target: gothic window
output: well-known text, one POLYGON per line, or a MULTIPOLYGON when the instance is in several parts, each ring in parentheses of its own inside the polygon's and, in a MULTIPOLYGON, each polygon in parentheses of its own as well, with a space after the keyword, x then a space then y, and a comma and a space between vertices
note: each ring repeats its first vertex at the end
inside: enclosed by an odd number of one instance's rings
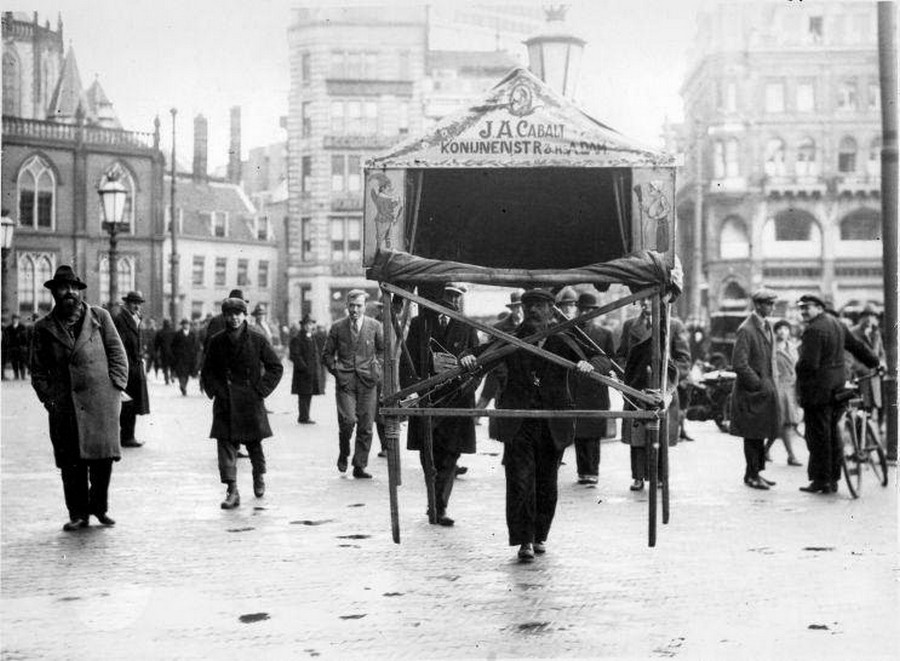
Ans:
POLYGON ((41 314, 48 313, 52 306, 52 296, 50 290, 44 287, 43 283, 52 278, 56 261, 51 253, 25 253, 19 255, 17 267, 17 291, 19 311, 23 316, 36 313, 41 314))
POLYGON ((14 53, 10 51, 5 51, 2 56, 2 113, 19 117, 20 114, 21 72, 18 59, 14 53))
POLYGON ((838 155, 838 171, 842 173, 852 173, 856 171, 857 145, 856 141, 851 136, 846 136, 840 140, 838 155))
POLYGON ((734 216, 730 216, 723 222, 720 234, 720 258, 725 259, 742 259, 750 256, 750 245, 746 225, 741 218, 734 216))
POLYGON ((19 224, 26 227, 53 229, 55 225, 56 178, 53 171, 45 160, 36 155, 26 160, 19 172, 17 183, 18 194, 19 224))
MULTIPOLYGON (((135 289, 135 257, 118 254, 116 260, 117 282, 117 288, 120 296, 127 292, 135 289)), ((100 259, 99 272, 100 284, 99 291, 100 297, 99 304, 105 304, 110 303, 110 262, 108 254, 101 254, 100 259)))
POLYGON ((801 140, 798 146, 796 162, 796 174, 800 176, 805 176, 816 175, 818 172, 815 141, 808 137, 801 140))
POLYGON ((881 215, 877 210, 871 209, 860 209, 849 214, 842 219, 840 223, 840 237, 842 241, 878 241, 881 237, 881 215))
POLYGON ((766 146, 765 167, 766 175, 774 177, 785 175, 785 146, 783 140, 777 138, 773 138, 768 141, 766 146))
MULTIPOLYGON (((111 179, 117 179, 126 189, 126 198, 124 211, 122 215, 121 222, 127 225, 126 233, 135 233, 135 209, 136 189, 134 179, 128 169, 121 162, 116 162, 107 169, 98 187, 98 189, 104 185, 111 179)), ((105 220, 102 202, 97 194, 98 216, 101 225, 105 220)))

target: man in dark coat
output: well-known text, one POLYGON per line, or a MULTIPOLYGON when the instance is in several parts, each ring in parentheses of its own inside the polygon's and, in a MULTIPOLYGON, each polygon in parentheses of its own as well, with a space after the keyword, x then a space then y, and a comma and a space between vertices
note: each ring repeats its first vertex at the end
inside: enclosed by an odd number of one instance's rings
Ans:
POLYGON ((25 326, 20 323, 20 318, 19 314, 12 314, 11 323, 2 330, 3 342, 4 362, 8 359, 12 367, 14 379, 23 379, 27 378, 26 368, 28 355, 28 331, 25 326))
MULTIPOLYGON (((601 439, 610 437, 608 426, 609 419, 601 418, 576 418, 575 442, 576 464, 579 484, 597 484, 599 471, 601 439)), ((579 326, 591 342, 587 342, 575 334, 587 348, 599 347, 603 352, 592 358, 591 363, 599 374, 609 374, 612 369, 612 357, 615 351, 612 333, 598 324, 594 319, 579 326)), ((577 382, 575 392, 575 408, 581 410, 610 410, 610 400, 607 386, 592 380, 583 379, 577 382)), ((589 292, 584 292, 577 298, 577 310, 580 315, 586 314, 599 307, 596 296, 589 292)))
POLYGON ((300 331, 291 338, 289 345, 289 356, 293 366, 291 393, 298 396, 298 424, 315 424, 310 418, 310 404, 313 396, 324 394, 324 382, 320 380, 320 357, 321 351, 313 334, 316 324, 315 320, 308 314, 302 318, 300 331))
POLYGON ((848 351, 871 370, 879 366, 878 358, 834 317, 826 311, 825 299, 816 295, 804 295, 799 300, 801 315, 807 325, 802 335, 798 361, 796 367, 798 400, 804 411, 805 433, 809 451, 808 474, 811 483, 800 490, 812 493, 835 493, 840 476, 843 448, 837 424, 842 408, 834 402, 835 394, 843 387, 845 380, 844 350, 848 351))
POLYGON ((136 415, 145 415, 149 413, 149 399, 144 368, 141 329, 141 309, 144 299, 140 291, 131 291, 122 298, 124 304, 114 319, 115 325, 126 351, 129 371, 126 392, 130 399, 123 402, 120 420, 120 437, 122 447, 139 447, 144 444, 135 438, 136 415))
POLYGON ((730 435, 743 437, 745 464, 744 483, 751 488, 766 490, 775 483, 759 474, 765 467, 765 439, 777 439, 780 433, 779 401, 775 377, 775 340, 774 331, 769 319, 778 296, 774 291, 761 287, 751 295, 753 311, 738 328, 732 356, 732 368, 737 375, 732 392, 730 435))
POLYGON ((171 347, 175 332, 171 320, 167 319, 163 319, 162 326, 156 333, 154 337, 153 353, 155 362, 155 369, 162 369, 165 382, 168 386, 173 377, 171 373, 172 363, 172 358, 171 347))
POLYGON ((383 325, 363 314, 367 293, 361 290, 351 290, 346 297, 348 315, 331 326, 323 353, 323 361, 330 373, 334 376, 339 427, 339 454, 337 465, 339 472, 345 472, 350 451, 350 440, 356 427, 356 439, 352 462, 354 479, 368 479, 372 477, 366 470, 372 439, 372 429, 377 408, 377 388, 382 375, 382 363, 384 347, 383 325))
MULTIPOLYGON (((417 376, 423 379, 456 366, 461 355, 475 351, 479 344, 477 331, 469 325, 427 309, 412 320, 406 342, 417 376)), ((436 518, 438 525, 451 526, 455 523, 446 513, 457 472, 457 462, 461 453, 475 453, 476 447, 474 418, 465 417, 432 417, 432 430, 436 518)), ((435 408, 474 408, 475 401, 474 393, 478 383, 463 376, 440 387, 430 396, 435 408)), ((426 418, 413 417, 408 423, 407 449, 419 451, 422 467, 427 471, 424 445, 426 418)), ((459 311, 465 289, 463 285, 451 283, 444 286, 442 301, 446 307, 459 311)), ((402 361, 401 386, 406 387, 416 380, 407 363, 402 361)))
MULTIPOLYGON (((521 294, 518 290, 510 293, 510 302, 506 304, 508 311, 499 321, 494 324, 494 328, 511 334, 523 322, 522 311, 521 294)), ((482 389, 475 408, 485 409, 494 400, 499 400, 504 384, 501 380, 501 371, 491 370, 485 376, 482 389)), ((496 440, 499 438, 496 425, 496 419, 492 418, 489 421, 489 437, 496 440)))
POLYGON ((261 441, 272 436, 263 400, 274 391, 283 374, 283 366, 268 341, 261 335, 249 330, 247 322, 247 303, 241 298, 226 298, 222 304, 222 313, 227 328, 210 338, 202 370, 202 378, 205 393, 213 400, 213 422, 209 437, 217 439, 219 473, 221 482, 227 485, 225 500, 221 504, 222 509, 232 509, 240 505, 240 497, 236 482, 238 449, 242 443, 246 446, 252 467, 254 495, 260 499, 265 493, 266 462, 261 441))
POLYGON ((86 286, 68 265, 58 267, 53 279, 44 283, 54 297, 54 309, 35 324, 31 365, 32 385, 39 399, 48 411, 50 434, 56 465, 60 469, 69 520, 62 528, 68 532, 87 527, 91 514, 107 527, 116 523, 107 515, 109 486, 113 461, 120 460, 119 416, 122 393, 128 381, 128 363, 123 345, 108 312, 102 308, 88 305, 82 301, 82 293, 86 286))
MULTIPOLYGON (((533 561, 535 553, 543 553, 556 508, 558 492, 557 481, 559 464, 566 447, 574 442, 575 418, 498 418, 499 437, 504 444, 503 464, 506 478, 506 517, 510 546, 519 545, 518 558, 523 562, 533 561)), ((506 384, 497 409, 574 409, 573 376, 568 369, 522 350, 517 350, 503 358, 499 368, 505 373, 506 384)), ((529 289, 521 295, 525 319, 515 333, 517 337, 525 337, 550 327, 553 316, 554 297, 547 289, 529 289)), ((586 359, 594 354, 586 354, 571 334, 564 332, 549 336, 542 343, 543 349, 576 363, 578 373, 587 374, 595 370, 586 359)), ((467 369, 475 366, 475 357, 467 354, 460 361, 467 369)), ((490 342, 479 349, 490 347, 490 342)))
POLYGON ((171 347, 172 359, 172 368, 178 380, 183 397, 187 395, 187 385, 190 377, 196 375, 197 357, 199 350, 199 342, 196 333, 192 330, 189 319, 182 319, 179 330, 173 338, 171 347))
MULTIPOLYGON (((650 373, 652 357, 652 333, 651 300, 645 299, 640 302, 641 312, 638 316, 626 320, 623 325, 619 346, 616 354, 617 362, 624 368, 623 381, 630 387, 641 390, 651 388, 650 373)), ((689 344, 685 327, 677 318, 671 317, 669 324, 669 359, 667 385, 673 397, 660 430, 666 430, 669 447, 674 446, 678 443, 680 407, 676 392, 678 382, 687 376, 691 367, 689 344)), ((622 441, 630 446, 632 483, 630 491, 642 491, 649 471, 647 448, 648 442, 646 425, 643 421, 622 419, 622 441)), ((634 406, 626 400, 624 410, 633 410, 634 406)))

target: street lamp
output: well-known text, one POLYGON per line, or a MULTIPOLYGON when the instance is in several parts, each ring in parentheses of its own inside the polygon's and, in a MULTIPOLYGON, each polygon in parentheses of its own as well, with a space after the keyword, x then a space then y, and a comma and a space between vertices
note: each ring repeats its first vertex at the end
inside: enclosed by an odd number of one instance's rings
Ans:
POLYGON ((0 246, 2 246, 2 315, 5 317, 8 307, 8 300, 7 293, 8 289, 7 280, 7 259, 12 246, 16 224, 8 215, 8 209, 2 209, 2 219, 0 219, 0 227, 2 227, 0 238, 0 246))
POLYGON ((124 185, 119 181, 117 174, 110 174, 98 190, 101 201, 104 219, 102 226, 105 231, 109 233, 109 283, 110 309, 114 308, 118 300, 117 281, 118 272, 117 263, 117 237, 120 232, 128 230, 129 224, 121 221, 124 213, 127 200, 128 192, 124 185))
POLYGON ((547 22, 543 33, 523 41, 528 50, 529 68, 537 77, 567 98, 573 99, 580 71, 585 40, 572 34, 565 25, 565 13, 567 8, 564 4, 554 7, 548 7, 545 11, 547 22))

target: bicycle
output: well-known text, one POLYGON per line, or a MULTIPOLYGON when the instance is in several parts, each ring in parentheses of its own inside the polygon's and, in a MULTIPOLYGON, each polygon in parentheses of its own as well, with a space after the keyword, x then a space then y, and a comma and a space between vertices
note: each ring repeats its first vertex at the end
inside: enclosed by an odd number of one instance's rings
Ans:
POLYGON ((877 423, 871 416, 872 405, 860 393, 859 382, 879 376, 877 371, 869 375, 857 378, 847 384, 836 400, 846 406, 837 421, 837 431, 842 437, 842 468, 849 492, 854 499, 859 497, 864 467, 870 467, 883 488, 888 485, 889 478, 886 454, 877 423))

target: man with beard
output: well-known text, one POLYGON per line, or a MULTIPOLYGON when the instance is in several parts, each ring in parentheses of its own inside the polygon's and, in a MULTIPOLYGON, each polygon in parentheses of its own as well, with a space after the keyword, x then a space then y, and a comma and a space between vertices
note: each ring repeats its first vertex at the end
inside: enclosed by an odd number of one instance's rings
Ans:
MULTIPOLYGON (((417 375, 423 379, 456 366, 458 357, 467 352, 475 351, 478 345, 478 334, 472 326, 426 309, 411 321, 406 343, 417 375)), ((457 462, 461 453, 474 453, 476 448, 474 419, 467 417, 432 417, 433 460, 436 514, 436 522, 442 526, 451 526, 455 523, 446 513, 457 472, 457 462)), ((430 397, 435 408, 473 408, 475 403, 474 392, 478 383, 465 378, 462 383, 454 380, 438 388, 430 397)), ((408 422, 407 449, 419 451, 423 470, 427 470, 423 451, 426 419, 415 417, 408 422)), ((465 289, 462 284, 449 283, 443 288, 442 301, 447 308, 459 311, 465 289)), ((416 380, 406 363, 402 361, 401 384, 405 388, 416 380)))
POLYGON ((798 361, 796 367, 798 400, 803 409, 807 444, 809 450, 808 473, 810 484, 799 489, 804 492, 823 494, 836 493, 840 475, 843 451, 841 437, 837 429, 837 423, 842 407, 835 404, 835 394, 843 387, 845 380, 844 349, 872 370, 879 365, 878 358, 834 317, 826 312, 826 305, 822 296, 804 295, 798 300, 801 315, 807 326, 802 335, 798 361))
MULTIPOLYGON (((558 494, 557 481, 559 465, 565 448, 573 443, 575 432, 575 418, 498 418, 499 440, 504 443, 503 463, 506 477, 506 516, 510 546, 519 545, 518 557, 521 562, 532 562, 536 554, 543 554, 556 507, 558 494)), ((574 409, 572 376, 570 370, 520 349, 504 357, 499 367, 506 374, 506 385, 497 409, 574 409)), ((547 289, 535 288, 522 293, 521 300, 524 310, 524 320, 514 334, 520 339, 551 327, 555 297, 547 289)), ((596 352, 583 350, 571 334, 565 332, 552 335, 538 343, 543 349, 576 363, 576 373, 589 374, 595 370, 587 360, 596 352)), ((476 360, 472 354, 461 357, 461 364, 469 369, 474 368, 476 360)), ((481 352, 492 345, 482 345, 481 352)))
POLYGON ((144 369, 141 330, 141 309, 144 299, 140 291, 131 291, 122 298, 124 305, 115 317, 114 322, 126 352, 129 371, 126 392, 130 398, 122 403, 122 410, 120 418, 120 432, 122 447, 140 447, 144 444, 135 438, 136 415, 145 415, 149 413, 149 397, 144 369))
POLYGON ((225 499, 221 504, 221 509, 232 509, 240 506, 240 496, 236 481, 238 449, 242 443, 246 446, 252 467, 254 495, 258 498, 264 497, 266 465, 261 440, 272 436, 263 400, 274 391, 283 374, 283 366, 268 341, 261 335, 250 330, 247 323, 247 304, 242 298, 226 298, 221 305, 225 328, 210 339, 202 370, 202 379, 206 395, 213 400, 213 422, 209 437, 217 439, 218 463, 221 482, 227 486, 225 499))
POLYGON ((127 384, 128 364, 123 345, 108 311, 83 303, 82 293, 86 286, 67 264, 58 268, 52 280, 45 282, 44 287, 51 289, 55 307, 34 325, 31 367, 33 388, 48 412, 50 433, 56 465, 60 469, 69 520, 62 528, 67 532, 87 527, 91 514, 104 526, 112 526, 116 522, 107 515, 112 462, 120 459, 119 422, 121 395, 127 384))

